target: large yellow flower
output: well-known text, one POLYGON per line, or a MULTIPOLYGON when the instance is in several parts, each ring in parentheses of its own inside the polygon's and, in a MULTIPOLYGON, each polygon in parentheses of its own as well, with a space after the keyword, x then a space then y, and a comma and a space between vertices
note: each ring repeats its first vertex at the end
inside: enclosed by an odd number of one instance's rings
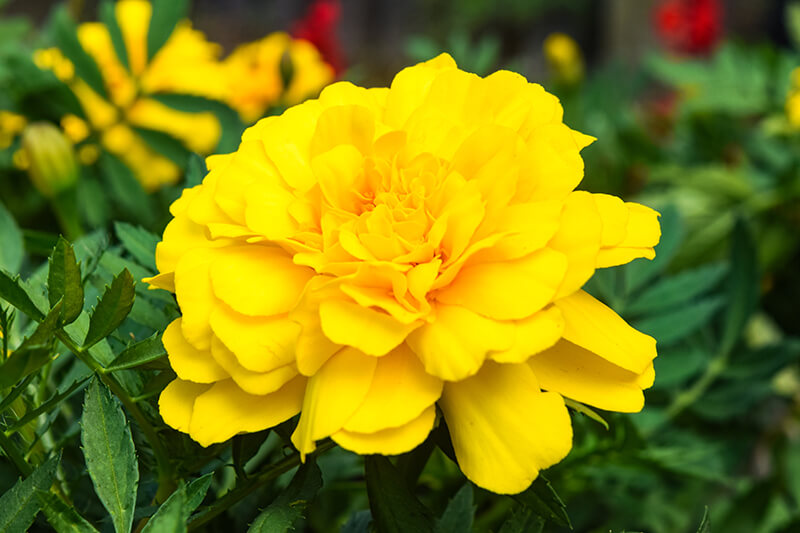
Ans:
POLYGON ((180 22, 162 48, 148 61, 147 36, 153 6, 146 0, 119 0, 115 5, 115 13, 124 44, 128 62, 128 69, 116 54, 108 28, 100 22, 83 23, 78 28, 78 38, 81 45, 98 65, 107 94, 107 99, 96 92, 83 80, 74 76, 74 68, 58 49, 39 50, 35 58, 38 66, 52 70, 69 85, 80 102, 92 129, 98 132, 104 148, 118 157, 128 165, 148 191, 176 181, 182 173, 175 163, 150 147, 136 131, 137 127, 166 133, 182 142, 190 150, 207 154, 215 149, 221 134, 220 122, 212 112, 183 112, 167 106, 152 97, 159 93, 177 93, 223 99, 227 90, 222 67, 217 59, 221 51, 219 45, 207 42, 202 33, 191 28, 189 21, 180 22))
POLYGON ((656 341, 632 328, 610 309, 580 289, 596 269, 652 256, 660 234, 656 211, 606 195, 573 191, 584 175, 580 150, 594 140, 563 125, 558 99, 516 74, 502 70, 484 78, 459 70, 448 54, 400 71, 389 88, 364 89, 342 81, 326 88, 319 97, 262 120, 246 132, 236 153, 208 158, 210 172, 201 185, 187 190, 171 207, 173 216, 156 251, 159 273, 150 284, 175 292, 183 315, 167 327, 163 339, 177 377, 162 393, 159 407, 166 423, 206 445, 272 426, 301 413, 292 441, 303 455, 326 437, 359 454, 400 454, 424 441, 441 414, 447 424, 461 469, 475 484, 502 494, 524 490, 541 470, 563 459, 571 447, 572 429, 564 397, 608 410, 637 412, 643 405, 642 389, 652 384, 656 341))

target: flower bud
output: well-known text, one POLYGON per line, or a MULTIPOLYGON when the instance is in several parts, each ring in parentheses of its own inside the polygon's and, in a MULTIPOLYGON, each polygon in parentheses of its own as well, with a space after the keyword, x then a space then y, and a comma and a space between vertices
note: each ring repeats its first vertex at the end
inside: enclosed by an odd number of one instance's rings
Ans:
POLYGON ((562 33, 552 33, 544 40, 544 53, 549 66, 557 82, 569 85, 573 85, 579 82, 583 78, 584 68, 583 60, 581 51, 578 45, 572 37, 562 33))
POLYGON ((38 122, 27 125, 22 135, 22 146, 29 163, 28 172, 34 185, 44 196, 53 197, 62 191, 69 188, 76 182, 78 175, 78 166, 73 146, 61 130, 51 123, 43 122, 38 122))

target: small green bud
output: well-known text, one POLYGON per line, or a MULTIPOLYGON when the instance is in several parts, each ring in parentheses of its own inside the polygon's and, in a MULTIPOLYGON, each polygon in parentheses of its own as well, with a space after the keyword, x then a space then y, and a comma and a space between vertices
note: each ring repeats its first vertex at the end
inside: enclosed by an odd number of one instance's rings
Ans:
POLYGON ((22 136, 22 147, 27 157, 29 175, 34 185, 43 195, 51 198, 74 185, 78 177, 79 170, 73 145, 59 128, 49 122, 37 122, 28 125, 24 130, 22 136))

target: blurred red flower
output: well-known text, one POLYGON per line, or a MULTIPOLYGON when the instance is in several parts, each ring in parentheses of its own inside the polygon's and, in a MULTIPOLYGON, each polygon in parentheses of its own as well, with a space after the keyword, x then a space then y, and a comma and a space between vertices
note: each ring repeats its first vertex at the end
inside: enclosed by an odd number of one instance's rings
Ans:
POLYGON ((668 0, 661 3, 655 11, 655 21, 657 32, 667 47, 673 51, 695 55, 701 55, 710 52, 719 40, 722 29, 722 7, 719 0, 668 0))
POLYGON ((293 37, 311 42, 320 52, 325 60, 334 70, 337 76, 343 72, 346 66, 341 44, 337 35, 337 28, 341 13, 341 3, 337 0, 315 0, 308 8, 304 17, 295 23, 292 32, 293 37))

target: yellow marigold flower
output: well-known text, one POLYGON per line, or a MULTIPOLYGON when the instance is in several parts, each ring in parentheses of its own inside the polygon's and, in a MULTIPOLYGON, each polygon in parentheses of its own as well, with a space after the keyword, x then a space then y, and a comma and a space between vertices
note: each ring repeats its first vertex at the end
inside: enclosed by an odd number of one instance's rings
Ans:
POLYGON ((260 40, 240 46, 225 59, 225 75, 230 87, 227 98, 228 105, 238 111, 243 121, 250 123, 260 118, 269 107, 277 104, 294 105, 317 93, 334 79, 334 72, 331 66, 325 63, 317 49, 309 41, 293 39, 286 33, 275 32, 260 40), (291 75, 288 87, 284 87, 282 63, 287 60, 291 63, 291 75))
POLYGON ((580 48, 573 38, 563 33, 552 33, 544 40, 544 51, 547 62, 556 79, 561 82, 567 84, 572 84, 576 83, 582 79, 584 67, 583 60, 580 48))
POLYGON ((146 189, 153 190, 164 184, 173 183, 180 177, 180 169, 173 162, 150 148, 134 131, 134 127, 148 128, 167 133, 180 141, 190 150, 207 154, 214 150, 221 136, 221 125, 212 112, 186 112, 167 107, 151 97, 158 93, 179 93, 222 99, 227 89, 222 66, 218 59, 221 47, 207 41, 202 33, 192 29, 188 20, 180 22, 162 48, 148 62, 147 35, 153 7, 147 0, 120 0, 115 5, 115 13, 126 50, 129 68, 117 57, 108 28, 100 22, 83 23, 78 28, 78 38, 82 46, 98 65, 109 99, 104 98, 81 79, 73 77, 74 68, 58 49, 38 50, 34 57, 37 65, 54 71, 58 77, 68 83, 81 104, 92 129, 101 133, 101 139, 105 148, 125 161, 146 189))
POLYGON ((319 97, 264 119, 246 131, 236 153, 208 158, 209 173, 201 185, 186 190, 170 208, 173 216, 155 253, 159 272, 149 284, 175 292, 183 315, 168 326, 162 338, 177 377, 160 396, 160 411, 166 423, 206 446, 245 432, 263 430, 301 413, 292 441, 303 455, 310 453, 319 439, 329 437, 345 448, 361 454, 400 454, 422 443, 437 422, 437 404, 446 421, 461 469, 477 485, 502 494, 523 491, 542 470, 564 458, 571 448, 572 428, 564 397, 605 409, 635 413, 643 407, 642 389, 652 384, 656 340, 635 330, 609 308, 580 289, 596 269, 653 257, 660 230, 655 210, 606 195, 574 190, 584 176, 580 150, 594 140, 563 125, 559 100, 519 75, 503 70, 484 78, 459 70, 449 55, 400 71, 389 88, 364 89, 342 81, 325 88, 319 97))

